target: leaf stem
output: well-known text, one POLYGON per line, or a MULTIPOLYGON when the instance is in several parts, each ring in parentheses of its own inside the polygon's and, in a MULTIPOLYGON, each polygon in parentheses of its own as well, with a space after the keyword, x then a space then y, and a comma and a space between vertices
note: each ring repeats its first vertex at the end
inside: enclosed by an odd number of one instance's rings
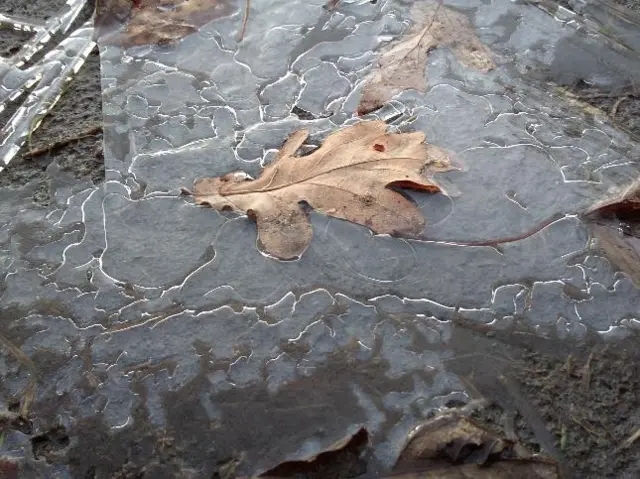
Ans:
POLYGON ((243 38, 245 34, 248 21, 249 14, 251 6, 251 0, 245 0, 245 6, 243 18, 240 32, 239 33, 237 39, 238 42, 242 41, 243 38))

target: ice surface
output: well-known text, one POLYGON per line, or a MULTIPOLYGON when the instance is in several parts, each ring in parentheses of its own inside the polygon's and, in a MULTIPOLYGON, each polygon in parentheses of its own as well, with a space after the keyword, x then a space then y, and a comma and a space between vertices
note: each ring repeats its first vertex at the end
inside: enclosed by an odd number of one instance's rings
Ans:
MULTIPOLYGON (((195 206, 177 193, 198 177, 220 175, 238 168, 256 176, 292 130, 309 128, 313 145, 338 128, 362 120, 355 116, 360 91, 378 48, 405 32, 411 21, 409 1, 342 2, 335 12, 324 8, 325 0, 253 0, 246 37, 237 42, 241 8, 171 46, 101 47, 107 181, 99 186, 59 194, 56 211, 47 213, 23 207, 22 193, 0 191, 0 262, 3 277, 0 310, 20 312, 6 327, 25 334, 21 349, 29 356, 43 349, 60 358, 59 365, 38 387, 36 401, 67 395, 58 413, 64 422, 97 414, 112 429, 130 425, 134 408, 143 402, 153 423, 162 428, 172 417, 165 405, 169 395, 197 384, 198 401, 228 449, 244 452, 243 473, 258 473, 281 461, 316 453, 364 424, 369 429, 381 467, 389 466, 407 431, 451 397, 467 400, 465 386, 444 361, 458 353, 450 345, 454 325, 461 321, 499 331, 525 329, 543 337, 582 339, 589 331, 620 338, 639 328, 640 290, 596 251, 580 211, 638 178, 640 145, 599 116, 591 117, 533 72, 548 71, 550 79, 586 78, 602 85, 622 84, 640 75, 640 61, 559 10, 554 17, 533 5, 505 0, 443 2, 468 15, 480 38, 495 54, 497 69, 485 75, 462 66, 448 49, 438 49, 428 58, 428 92, 405 91, 367 118, 392 118, 390 129, 425 132, 429 142, 446 149, 463 170, 439 176, 448 194, 414 196, 428 220, 429 242, 374 236, 366 228, 312 213, 314 240, 300 260, 281 263, 258 252, 254 225, 247 217, 233 217, 195 206), (535 234, 497 248, 457 244, 522 235, 551 218, 558 218, 535 234)), ((25 70, 4 60, 0 92, 16 95, 40 72, 40 82, 1 138, 4 162, 15 152, 30 120, 91 47, 90 25, 70 34, 57 50, 76 52, 65 60, 51 52, 48 61, 25 70)), ((16 394, 26 385, 23 374, 4 368, 3 387, 16 394)))

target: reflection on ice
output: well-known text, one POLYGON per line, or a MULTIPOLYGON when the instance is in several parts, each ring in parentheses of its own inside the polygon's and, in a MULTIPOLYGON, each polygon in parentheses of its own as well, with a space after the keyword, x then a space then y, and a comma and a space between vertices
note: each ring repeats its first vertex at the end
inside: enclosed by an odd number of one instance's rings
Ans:
POLYGON ((87 56, 94 47, 92 22, 88 22, 73 32, 39 60, 27 68, 26 64, 51 41, 53 35, 67 32, 85 5, 85 0, 68 0, 66 4, 58 13, 45 22, 32 22, 0 15, 0 26, 35 32, 33 37, 25 43, 17 53, 8 59, 0 58, 0 112, 25 92, 29 92, 27 98, 16 110, 6 125, 0 125, 0 172, 8 164, 59 98, 64 87, 70 79, 82 66, 87 56))
MULTIPOLYGON (((405 91, 367 118, 385 118, 396 131, 424 131, 429 142, 448 150, 463 170, 439 176, 451 195, 413 195, 428 220, 426 242, 372 235, 366 228, 312 213, 314 239, 301 260, 282 263, 260 254, 252 221, 195 207, 177 193, 200 176, 217 176, 238 168, 256 176, 292 130, 309 128, 311 145, 318 145, 330 132, 354 122, 362 84, 373 65, 377 49, 406 32, 411 22, 406 1, 342 2, 333 12, 324 8, 325 0, 253 0, 247 33, 242 43, 235 40, 241 7, 173 45, 101 46, 107 182, 92 189, 58 191, 56 212, 25 211, 18 193, 0 192, 1 311, 18 312, 6 327, 22 337, 21 350, 31 357, 45 350, 57 361, 38 387, 36 402, 64 396, 64 407, 55 410, 64 423, 96 415, 112 429, 131 424, 135 409, 144 405, 153 424, 164 427, 174 420, 170 406, 184 392, 203 421, 218 425, 206 434, 222 449, 245 454, 239 472, 253 473, 321 449, 363 424, 369 429, 381 468, 390 465, 404 435, 421 419, 451 400, 467 401, 466 387, 446 363, 459 352, 451 346, 455 323, 487 331, 528 331, 543 337, 582 339, 591 332, 622 338, 640 327, 640 291, 599 253, 579 212, 637 178, 640 145, 599 116, 592 117, 529 71, 548 71, 549 79, 591 74, 594 81, 621 83, 637 76, 640 63, 600 39, 582 34, 571 22, 558 22, 535 6, 500 0, 443 2, 468 16, 480 39, 494 52, 497 69, 487 74, 463 67, 447 49, 434 50, 427 61, 429 92, 405 91), (495 247, 454 244, 519 236, 523 239, 495 247), (580 51, 580 64, 565 65, 566 51, 580 51), (533 234, 526 234, 549 219, 556 219, 533 234)), ((93 44, 89 24, 72 33, 41 61, 26 69, 3 59, 0 95, 13 94, 40 80, 0 137, 0 156, 7 163, 71 71, 76 71, 93 44)), ((27 384, 15 370, 2 369, 4 387, 16 395, 27 384)), ((57 18, 62 32, 72 16, 57 18)))

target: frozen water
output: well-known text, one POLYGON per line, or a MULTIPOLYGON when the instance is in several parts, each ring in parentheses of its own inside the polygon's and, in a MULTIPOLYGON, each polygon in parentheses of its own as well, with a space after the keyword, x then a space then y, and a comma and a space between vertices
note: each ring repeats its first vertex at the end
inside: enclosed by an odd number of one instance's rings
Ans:
MULTIPOLYGON (((498 68, 485 75, 461 65, 450 51, 438 48, 428 59, 428 92, 405 91, 367 118, 387 118, 396 131, 424 131, 430 143, 446 148, 462 170, 439 176, 448 194, 414 196, 428 220, 428 242, 373 236, 366 228, 312 213, 314 240, 300 260, 281 263, 258 252, 253 222, 195 206, 177 194, 199 177, 220 175, 238 168, 256 176, 292 130, 309 128, 313 145, 338 128, 360 121, 355 114, 361 88, 379 47, 404 33, 411 21, 408 1, 342 2, 335 12, 324 8, 325 0, 253 0, 246 37, 237 42, 241 7, 171 46, 101 47, 107 182, 56 196, 57 210, 49 213, 24 208, 21 193, 0 192, 0 263, 3 277, 0 310, 20 313, 3 327, 22 334, 21 350, 31 357, 43 349, 58 359, 56 370, 38 384, 36 404, 51 397, 66 397, 57 415, 69 423, 95 414, 112 429, 131 425, 134 409, 142 404, 159 428, 172 421, 167 401, 182 390, 194 391, 204 419, 219 425, 212 434, 224 449, 245 454, 239 472, 258 473, 280 462, 318 452, 363 425, 371 431, 380 468, 389 466, 406 433, 450 398, 469 399, 465 387, 445 361, 458 353, 450 344, 456 322, 500 331, 528 330, 544 338, 583 339, 588 331, 621 338, 640 325, 640 289, 599 255, 579 212, 638 178, 640 145, 601 117, 590 117, 546 81, 582 78, 602 85, 623 84, 640 75, 640 62, 618 44, 593 34, 593 25, 577 22, 570 12, 558 10, 554 17, 532 5, 504 0, 443 2, 468 15, 480 39, 493 50, 498 68), (537 233, 499 247, 467 246, 460 243, 522 236, 555 217, 537 233)), ((3 62, 2 92, 21 92, 39 70, 42 79, 25 104, 24 117, 14 117, 0 149, 6 164, 43 101, 56 95, 69 69, 75 70, 92 45, 89 25, 69 35, 56 51, 75 53, 63 61, 57 52, 33 71, 3 62)), ((26 371, 2 368, 4 389, 16 395, 24 387, 26 371)))

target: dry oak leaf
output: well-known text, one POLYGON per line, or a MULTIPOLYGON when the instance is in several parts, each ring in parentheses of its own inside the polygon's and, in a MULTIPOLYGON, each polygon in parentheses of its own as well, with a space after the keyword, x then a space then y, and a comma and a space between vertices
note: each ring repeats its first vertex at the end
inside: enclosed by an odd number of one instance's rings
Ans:
POLYGON ((640 286, 640 179, 638 179, 618 195, 595 205, 586 212, 586 218, 592 234, 598 241, 598 245, 608 259, 619 269, 627 274, 636 285, 640 286))
POLYGON ((149 44, 164 44, 176 41, 198 30, 198 28, 215 19, 232 14, 236 9, 232 0, 107 0, 98 3, 96 22, 99 41, 104 44, 118 44, 126 47, 149 44))
POLYGON ((308 137, 308 131, 302 130, 292 133, 281 148, 274 162, 264 168, 259 178, 253 180, 242 172, 234 172, 221 177, 201 179, 195 182, 193 195, 197 204, 210 206, 219 210, 230 210, 247 215, 256 221, 259 242, 264 252, 280 259, 294 259, 302 254, 312 239, 312 227, 308 216, 300 202, 304 201, 314 209, 327 215, 367 226, 375 233, 412 237, 420 234, 425 227, 425 220, 415 203, 390 187, 403 187, 421 191, 436 192, 441 190, 430 178, 434 173, 452 170, 447 153, 439 148, 425 143, 423 133, 386 133, 387 125, 382 121, 361 122, 333 133, 326 138, 321 147, 309 155, 298 157, 294 155, 308 137))
POLYGON ((428 89, 425 70, 429 53, 437 47, 448 47, 463 65, 486 73, 495 67, 490 50, 478 39, 472 26, 464 15, 440 5, 426 7, 418 2, 412 13, 412 17, 415 21, 408 33, 408 37, 389 44, 382 48, 378 57, 378 67, 366 78, 357 114, 363 115, 379 108, 394 96, 409 88, 424 92, 428 89))
POLYGON ((493 432, 472 420, 456 412, 446 413, 415 428, 399 456, 393 470, 393 477, 403 479, 560 479, 558 465, 553 459, 527 454, 522 447, 516 448, 515 443, 499 436, 493 432))
POLYGON ((334 477, 336 473, 343 472, 345 466, 352 468, 359 466, 366 470, 366 463, 360 458, 369 441, 369 435, 366 429, 360 428, 357 432, 336 442, 321 452, 303 459, 283 462, 258 476, 264 478, 287 477, 334 477))
POLYGON ((596 214, 603 215, 614 215, 623 219, 640 220, 640 178, 624 189, 619 195, 596 204, 587 211, 587 215, 592 215, 596 214))

